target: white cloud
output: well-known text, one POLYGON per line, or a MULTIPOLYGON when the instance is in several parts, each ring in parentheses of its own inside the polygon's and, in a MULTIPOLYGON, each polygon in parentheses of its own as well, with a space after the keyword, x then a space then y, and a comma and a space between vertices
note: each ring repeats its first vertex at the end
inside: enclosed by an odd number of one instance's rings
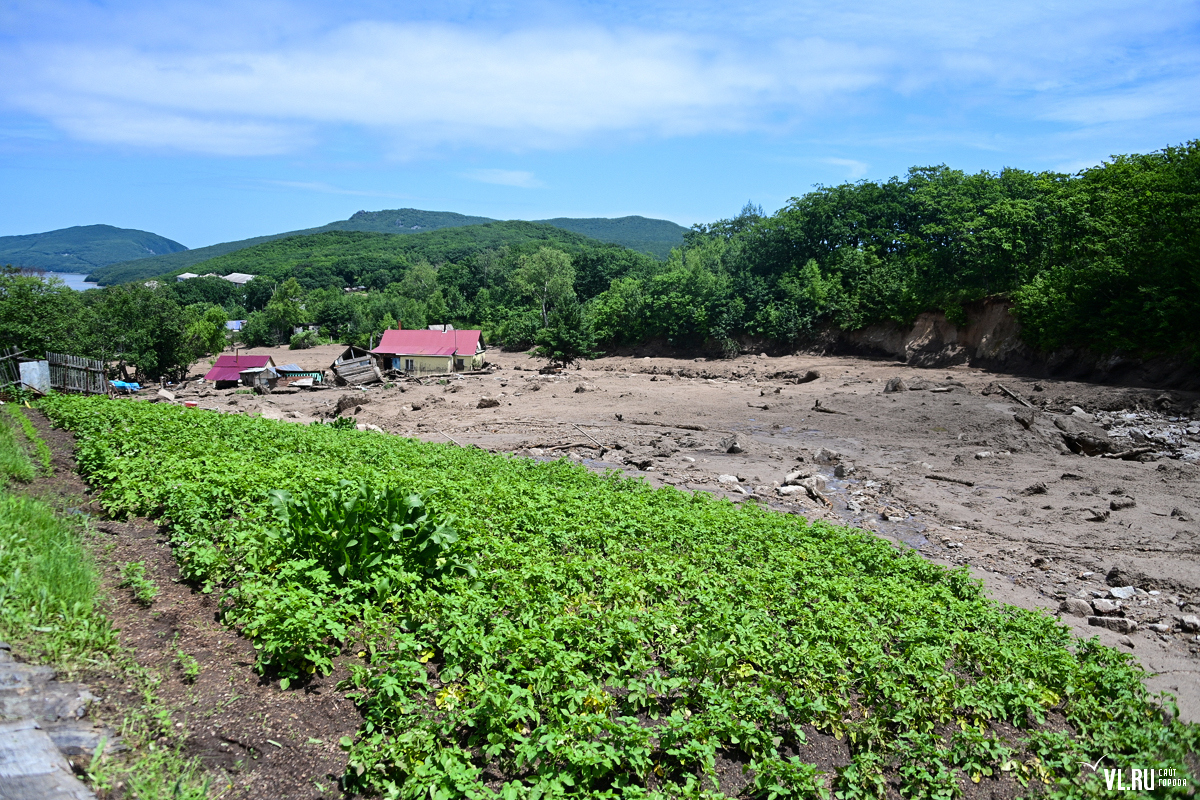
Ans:
POLYGON ((460 173, 461 177, 478 182, 524 188, 541 188, 545 186, 532 172, 525 171, 494 169, 474 169, 460 173))
POLYGON ((524 30, 502 35, 451 26, 356 22, 303 45, 238 51, 192 53, 81 45, 41 47, 36 57, 9 55, 12 79, 3 91, 9 102, 48 118, 81 139, 229 153, 265 154, 300 145, 314 125, 355 125, 411 145, 482 144, 516 149, 561 146, 605 135, 675 135, 769 127, 771 111, 784 106, 793 114, 880 82, 875 56, 859 46, 812 40, 780 42, 768 53, 749 55, 695 37, 586 27, 524 30))
POLYGON ((406 20, 341 21, 345 9, 275 0, 247 7, 224 0, 92 9, 62 0, 45 0, 3 18, 16 33, 0 53, 0 103, 40 116, 79 140, 220 154, 267 155, 299 151, 348 129, 366 133, 392 152, 409 153, 447 147, 528 150, 651 137, 825 130, 853 119, 868 120, 875 133, 889 132, 918 117, 925 136, 946 130, 945 118, 974 116, 1072 128, 1170 118, 1175 129, 1195 118, 1195 79, 1200 63, 1197 9, 1165 0, 1098 0, 1094 3, 1049 5, 1040 0, 976 4, 913 0, 901 9, 893 2, 763 4, 713 0, 532 4, 519 11, 487 3, 411 4, 397 12, 385 4, 366 4, 367 13, 417 15, 406 20))
POLYGON ((865 176, 869 168, 868 164, 864 162, 852 159, 836 158, 825 158, 820 160, 824 163, 847 168, 847 177, 852 180, 856 180, 865 176))
POLYGON ((263 184, 289 189, 293 189, 328 194, 356 196, 379 197, 398 199, 412 199, 411 195, 373 190, 358 190, 339 187, 323 182, 276 180, 263 180, 263 184))

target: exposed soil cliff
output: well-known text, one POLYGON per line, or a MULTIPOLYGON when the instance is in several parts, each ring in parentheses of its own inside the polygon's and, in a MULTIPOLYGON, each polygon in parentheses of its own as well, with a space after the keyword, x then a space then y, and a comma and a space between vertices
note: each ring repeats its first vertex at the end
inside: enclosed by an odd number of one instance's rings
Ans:
POLYGON ((880 323, 855 331, 844 331, 837 334, 829 348, 833 352, 892 357, 908 365, 919 367, 942 367, 967 364, 971 366, 1039 377, 1049 377, 1154 388, 1200 390, 1200 369, 1182 359, 1166 357, 1142 359, 1122 354, 1101 355, 1082 349, 1067 348, 1047 353, 1033 350, 1020 339, 1020 322, 1011 314, 1011 303, 998 300, 988 300, 967 306, 967 323, 960 326, 950 322, 942 312, 923 312, 909 327, 893 323, 880 323))

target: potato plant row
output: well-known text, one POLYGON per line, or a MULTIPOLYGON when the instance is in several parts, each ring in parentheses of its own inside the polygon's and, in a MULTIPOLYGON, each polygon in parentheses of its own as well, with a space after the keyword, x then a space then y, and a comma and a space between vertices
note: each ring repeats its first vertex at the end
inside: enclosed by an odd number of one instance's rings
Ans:
MULTIPOLYGON (((1132 658, 1091 641, 1078 641, 1053 617, 992 602, 964 570, 946 570, 864 532, 626 478, 592 473, 567 461, 543 462, 385 435, 104 399, 53 397, 41 405, 55 423, 76 432, 79 466, 110 514, 156 517, 169 524, 180 568, 202 590, 220 592, 225 621, 256 643, 260 669, 290 687, 345 657, 365 724, 348 747, 347 789, 401 798, 718 797, 727 793, 766 797, 956 797, 986 786, 1066 798, 1104 794, 1103 778, 1079 762, 1187 773, 1186 755, 1200 750, 1200 729, 1177 721, 1144 687, 1132 658)), ((1186 795, 1188 787, 1164 787, 1154 796, 1186 795)))

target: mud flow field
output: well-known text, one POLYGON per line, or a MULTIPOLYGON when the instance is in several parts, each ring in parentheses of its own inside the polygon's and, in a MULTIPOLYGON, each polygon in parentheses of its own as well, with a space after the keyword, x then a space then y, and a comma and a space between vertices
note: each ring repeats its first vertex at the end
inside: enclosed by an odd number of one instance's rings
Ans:
MULTIPOLYGON (((344 415, 373 430, 542 459, 569 458, 596 470, 622 470, 655 484, 713 493, 816 519, 835 520, 871 530, 938 563, 968 567, 998 601, 1057 613, 1081 635, 1136 654, 1150 674, 1149 687, 1177 695, 1183 719, 1200 720, 1200 425, 1196 394, 1019 378, 963 367, 920 370, 889 362, 847 357, 749 356, 721 361, 609 357, 551 375, 526 355, 489 351, 490 374, 389 381, 364 388, 284 389, 263 396, 207 389, 199 380, 176 392, 175 403, 194 401, 201 408, 305 423, 344 415)), ((341 347, 269 351, 278 363, 298 362, 305 368, 326 368, 341 347)))

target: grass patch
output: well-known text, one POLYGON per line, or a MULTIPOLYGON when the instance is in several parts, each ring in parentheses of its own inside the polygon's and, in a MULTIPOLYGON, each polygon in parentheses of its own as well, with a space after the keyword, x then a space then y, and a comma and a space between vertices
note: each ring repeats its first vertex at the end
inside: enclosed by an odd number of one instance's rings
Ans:
MULTIPOLYGON (((21 656, 32 663, 48 663, 70 674, 86 667, 114 672, 142 687, 142 704, 124 716, 120 732, 131 752, 112 756, 98 756, 93 759, 87 780, 95 790, 106 791, 121 785, 122 796, 154 800, 172 798, 196 800, 207 797, 209 782, 198 773, 198 763, 184 757, 177 748, 154 743, 165 736, 169 742, 183 742, 170 714, 155 697, 156 679, 120 649, 116 634, 100 607, 99 574, 84 542, 88 531, 86 517, 68 522, 47 503, 0 488, 0 639, 8 641, 21 656)), ((0 418, 0 465, 15 463, 23 452, 7 419, 0 418)))
MULTIPOLYGON (((36 470, 32 460, 19 442, 13 418, 10 414, 6 414, 0 418, 0 477, 6 480, 10 479, 26 483, 32 481, 36 476, 36 470)), ((6 403, 5 409, 9 408, 6 403)))
POLYGON ((112 513, 166 517, 184 576, 209 588, 223 586, 224 620, 255 641, 261 671, 289 683, 330 667, 332 657, 350 647, 360 657, 347 684, 366 718, 361 732, 343 742, 351 757, 346 787, 393 797, 702 797, 718 793, 721 762, 745 765, 740 792, 765 797, 875 797, 891 791, 910 797, 956 797, 972 782, 1002 779, 1018 791, 1064 797, 1102 793, 1102 781, 1079 762, 1188 772, 1186 758, 1200 748, 1200 728, 1171 719, 1141 683, 1143 672, 1130 657, 1092 641, 1079 641, 1053 617, 992 602, 965 570, 942 569, 867 533, 668 488, 655 491, 640 480, 591 473, 568 462, 543 463, 390 436, 102 399, 52 398, 42 404, 53 419, 77 432, 79 465, 112 513), (817 765, 806 756, 814 735, 833 737, 848 749, 847 763, 817 765))
POLYGON ((33 424, 17 404, 7 403, 0 408, 21 430, 27 443, 34 451, 34 459, 43 475, 49 475, 53 473, 51 452, 45 441, 41 438, 33 424))

